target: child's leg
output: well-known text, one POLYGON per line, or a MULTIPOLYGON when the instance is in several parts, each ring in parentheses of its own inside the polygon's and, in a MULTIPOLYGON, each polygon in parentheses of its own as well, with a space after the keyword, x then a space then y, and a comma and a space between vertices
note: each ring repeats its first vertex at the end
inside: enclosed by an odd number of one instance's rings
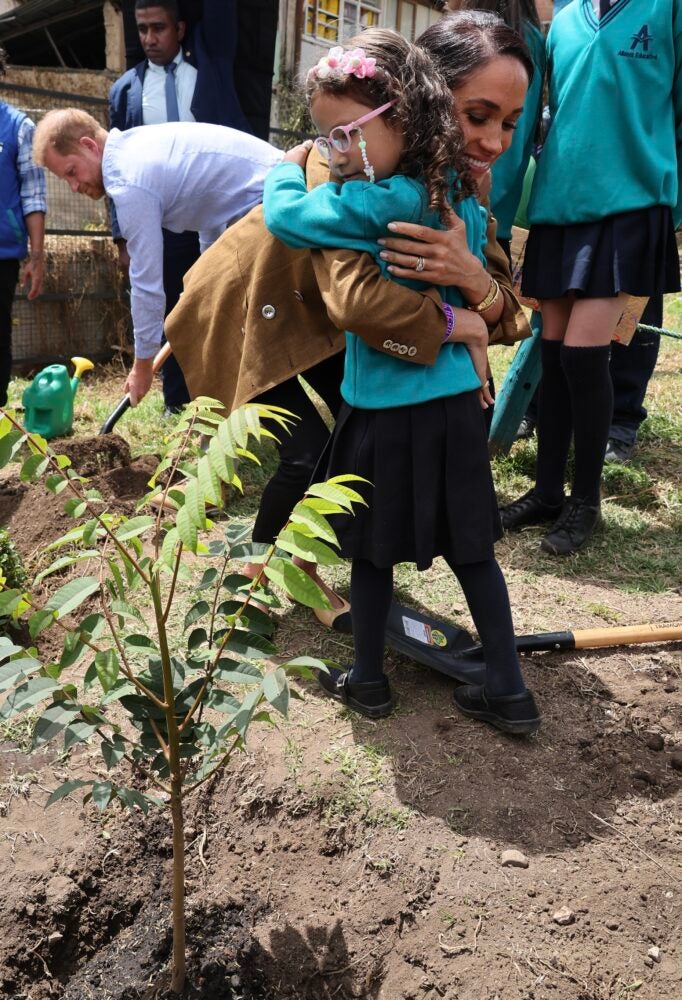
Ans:
POLYGON ((623 311, 626 295, 611 299, 589 299, 577 300, 573 307, 562 351, 562 363, 572 401, 574 433, 575 468, 572 495, 592 505, 598 505, 600 480, 613 410, 613 389, 609 366, 611 336, 623 311))
POLYGON ((450 565, 460 584, 480 638, 486 662, 486 674, 485 691, 492 698, 517 694, 526 691, 516 650, 514 628, 506 582, 497 561, 492 558, 486 561, 461 565, 450 565))
POLYGON ((352 683, 365 683, 384 679, 383 667, 386 625, 393 594, 393 568, 379 569, 365 559, 354 559, 352 563, 350 587, 355 661, 348 677, 352 683))
POLYGON ((571 401, 565 376, 561 363, 561 347, 571 314, 571 300, 567 298, 542 302, 543 332, 541 344, 542 374, 538 398, 538 416, 537 425, 538 447, 536 479, 536 490, 545 503, 555 505, 563 501, 566 464, 570 445, 572 426, 571 401))
POLYGON ((391 691, 383 667, 386 625, 392 599, 393 583, 393 568, 379 569, 365 559, 353 559, 351 573, 351 610, 355 651, 354 665, 347 671, 332 668, 328 673, 319 673, 318 679, 321 686, 330 696, 370 718, 381 718, 389 715, 392 709, 391 691))

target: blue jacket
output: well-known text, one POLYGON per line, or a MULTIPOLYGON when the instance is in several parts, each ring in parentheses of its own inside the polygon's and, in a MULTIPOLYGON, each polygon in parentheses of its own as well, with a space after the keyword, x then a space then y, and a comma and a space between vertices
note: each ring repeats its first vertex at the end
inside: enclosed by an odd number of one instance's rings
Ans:
MULTIPOLYGON (((250 127, 241 109, 235 88, 233 72, 237 39, 237 0, 204 0, 202 19, 184 40, 183 57, 197 69, 197 79, 191 107, 195 119, 200 122, 227 126, 250 132, 250 127)), ((109 96, 111 126, 124 131, 143 124, 142 113, 142 90, 147 63, 145 59, 121 76, 112 86, 109 96)))
POLYGON ((22 113, 4 102, 0 102, 0 192, 2 192, 0 216, 0 259, 21 259, 27 255, 27 235, 20 195, 20 180, 17 167, 18 137, 20 126, 26 116, 22 113))
MULTIPOLYGON (((384 276, 415 289, 424 289, 422 281, 392 277, 380 255, 377 239, 388 234, 387 223, 399 219, 439 228, 443 225, 434 211, 429 209, 423 182, 398 174, 373 184, 361 181, 323 184, 308 192, 303 169, 289 162, 274 166, 266 177, 263 201, 265 222, 269 230, 287 246, 299 248, 346 248, 370 253, 384 276)), ((346 334, 346 358, 341 393, 345 401, 354 407, 377 409, 416 404, 477 389, 480 385, 468 351, 462 343, 442 346, 434 365, 405 364, 402 360, 374 349, 349 330, 346 334)), ((465 221, 469 249, 483 262, 483 248, 486 242, 487 213, 472 196, 453 205, 455 213, 465 221)), ((441 297, 451 305, 461 307, 464 301, 456 288, 437 287, 441 297)))

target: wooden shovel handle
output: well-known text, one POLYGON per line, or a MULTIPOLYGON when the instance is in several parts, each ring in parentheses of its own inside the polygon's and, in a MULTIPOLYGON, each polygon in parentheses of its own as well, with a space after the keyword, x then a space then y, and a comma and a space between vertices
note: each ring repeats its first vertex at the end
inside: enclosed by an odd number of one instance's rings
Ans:
POLYGON ((660 624, 644 624, 630 626, 612 627, 578 630, 573 631, 575 643, 575 648, 592 648, 654 642, 665 642, 682 640, 682 625, 660 624))

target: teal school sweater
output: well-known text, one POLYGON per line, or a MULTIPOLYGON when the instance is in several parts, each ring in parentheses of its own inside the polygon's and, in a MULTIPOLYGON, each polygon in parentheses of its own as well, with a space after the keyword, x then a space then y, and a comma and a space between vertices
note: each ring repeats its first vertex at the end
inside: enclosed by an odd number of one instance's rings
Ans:
POLYGON ((548 37, 548 65, 552 124, 539 161, 529 205, 529 222, 564 225, 595 221, 614 214, 661 205, 672 207, 675 225, 681 221, 679 157, 682 131, 682 4, 676 0, 617 0, 607 15, 599 21, 590 0, 574 0, 555 17, 548 37))
MULTIPOLYGON (((428 209, 425 186, 417 180, 399 174, 374 184, 361 181, 350 181, 343 184, 328 183, 307 191, 303 169, 294 164, 283 163, 274 167, 266 177, 263 201, 265 222, 272 233, 288 246, 296 248, 341 248, 368 252, 377 263, 383 276, 417 290, 424 290, 425 284, 416 280, 394 278, 387 270, 387 263, 381 260, 378 239, 388 235, 387 223, 398 220, 443 228, 436 213, 428 209)), ((379 409, 420 403, 477 389, 480 385, 467 349, 461 344, 444 345, 433 365, 408 364, 391 355, 373 349, 352 332, 346 331, 345 369, 341 392, 347 404, 359 408, 379 409)), ((475 199, 470 197, 452 207, 465 223, 469 248, 484 262, 487 215, 475 199)), ((454 306, 463 306, 463 299, 455 288, 438 287, 442 299, 454 306)))
POLYGON ((533 24, 527 24, 524 30, 524 38, 530 50, 535 68, 535 72, 527 93, 522 114, 518 120, 511 145, 493 165, 492 176, 491 211, 498 223, 497 236, 503 239, 511 239, 513 223, 521 198, 525 174, 534 148, 536 132, 541 110, 546 60, 545 37, 533 24))

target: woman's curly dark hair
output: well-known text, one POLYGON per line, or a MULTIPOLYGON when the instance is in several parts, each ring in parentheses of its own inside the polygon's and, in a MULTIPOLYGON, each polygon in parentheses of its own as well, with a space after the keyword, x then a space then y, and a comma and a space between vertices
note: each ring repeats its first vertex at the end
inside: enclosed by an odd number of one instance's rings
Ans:
POLYGON ((463 134, 453 114, 452 94, 428 53, 407 41, 402 35, 390 29, 370 28, 343 44, 345 50, 361 47, 368 57, 376 59, 377 71, 375 77, 359 79, 352 75, 321 78, 309 74, 306 84, 306 96, 309 103, 319 91, 334 95, 347 95, 371 109, 394 100, 394 106, 385 113, 386 124, 402 133, 405 144, 400 163, 400 170, 409 177, 423 177, 429 200, 429 207, 437 211, 444 220, 451 202, 476 193, 476 187, 467 170, 463 156, 463 134), (458 184, 453 186, 452 171, 457 174, 458 184))

